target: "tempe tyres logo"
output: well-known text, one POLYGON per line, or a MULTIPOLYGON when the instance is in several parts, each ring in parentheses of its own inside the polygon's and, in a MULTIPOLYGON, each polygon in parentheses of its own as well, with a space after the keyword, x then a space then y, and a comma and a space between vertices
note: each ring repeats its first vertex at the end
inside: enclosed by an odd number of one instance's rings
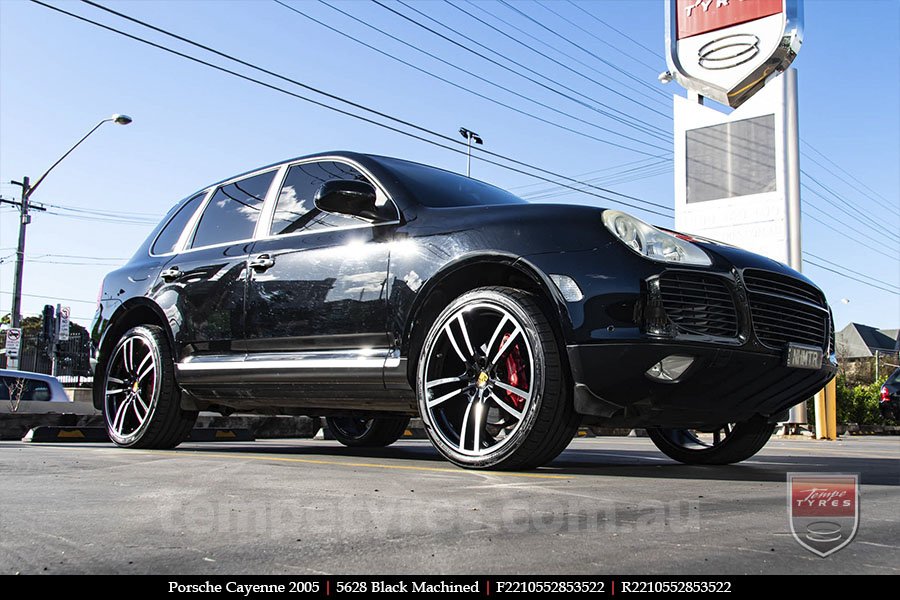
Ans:
POLYGON ((825 557, 836 552, 851 542, 857 531, 859 519, 859 504, 858 475, 803 473, 789 473, 787 494, 789 520, 793 536, 802 546, 821 557, 825 557))

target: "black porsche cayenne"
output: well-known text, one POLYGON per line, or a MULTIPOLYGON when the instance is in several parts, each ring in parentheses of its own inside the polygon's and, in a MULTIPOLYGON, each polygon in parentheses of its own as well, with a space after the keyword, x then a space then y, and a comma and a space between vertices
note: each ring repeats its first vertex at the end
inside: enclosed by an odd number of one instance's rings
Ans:
POLYGON ((802 275, 777 262, 737 248, 656 228, 624 213, 585 206, 528 203, 496 187, 446 171, 398 159, 336 151, 265 167, 213 185, 177 203, 126 265, 105 277, 93 328, 96 362, 94 403, 103 410, 111 439, 121 447, 168 448, 185 440, 200 410, 324 416, 337 439, 351 446, 386 446, 401 437, 411 416, 420 416, 435 447, 450 461, 470 468, 528 468, 551 462, 567 445, 580 424, 647 428, 655 444, 670 457, 686 463, 723 464, 747 459, 761 449, 788 408, 806 399, 834 376, 833 325, 823 292, 802 275))

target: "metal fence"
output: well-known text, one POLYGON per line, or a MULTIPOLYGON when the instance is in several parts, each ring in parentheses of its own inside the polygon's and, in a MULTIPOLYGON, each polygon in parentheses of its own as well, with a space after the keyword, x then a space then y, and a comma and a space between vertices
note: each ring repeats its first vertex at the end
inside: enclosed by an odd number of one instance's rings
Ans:
MULTIPOLYGON (((92 380, 89 361, 90 355, 90 343, 89 336, 80 332, 72 332, 68 340, 58 342, 56 355, 57 359, 56 370, 57 377, 66 385, 90 385, 92 380)), ((43 334, 23 335, 19 353, 19 370, 38 373, 51 374, 53 360, 49 348, 50 344, 43 334)), ((7 368, 7 358, 4 354, 0 359, 0 367, 7 368)))

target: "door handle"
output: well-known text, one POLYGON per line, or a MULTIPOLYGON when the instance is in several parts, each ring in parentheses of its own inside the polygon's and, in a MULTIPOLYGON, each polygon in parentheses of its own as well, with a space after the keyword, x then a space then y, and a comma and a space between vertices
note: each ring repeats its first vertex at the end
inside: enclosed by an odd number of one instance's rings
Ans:
POLYGON ((160 277, 167 282, 170 282, 181 277, 184 273, 176 266, 164 270, 160 273, 160 277))
POLYGON ((249 267, 255 271, 259 272, 264 271, 275 265, 275 261, 269 254, 263 254, 249 261, 249 267))

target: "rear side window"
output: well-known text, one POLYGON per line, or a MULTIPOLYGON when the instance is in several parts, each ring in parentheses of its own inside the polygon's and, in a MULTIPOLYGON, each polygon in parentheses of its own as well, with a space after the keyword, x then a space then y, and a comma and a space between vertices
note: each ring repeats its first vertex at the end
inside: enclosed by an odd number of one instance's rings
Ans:
POLYGON ((276 171, 270 171, 219 187, 209 201, 197 227, 191 247, 195 248, 253 238, 252 237, 265 197, 275 175, 276 171))
POLYGON ((182 233, 188 222, 194 214, 200 203, 206 195, 206 191, 189 199, 175 214, 161 231, 153 245, 151 251, 154 254, 165 254, 173 251, 182 233))

